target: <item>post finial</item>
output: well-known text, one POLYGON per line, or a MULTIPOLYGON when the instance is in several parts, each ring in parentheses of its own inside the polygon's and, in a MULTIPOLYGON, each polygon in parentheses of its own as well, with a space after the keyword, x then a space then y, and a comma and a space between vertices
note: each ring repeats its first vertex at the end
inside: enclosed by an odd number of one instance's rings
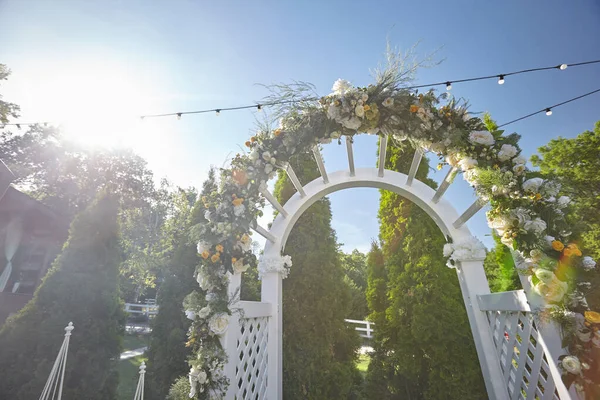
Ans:
POLYGON ((144 361, 143 360, 139 368, 140 375, 141 374, 145 373, 146 365, 144 361))
POLYGON ((65 332, 65 336, 70 336, 72 331, 74 330, 74 326, 72 322, 68 322, 70 323, 64 328, 66 333, 65 332))

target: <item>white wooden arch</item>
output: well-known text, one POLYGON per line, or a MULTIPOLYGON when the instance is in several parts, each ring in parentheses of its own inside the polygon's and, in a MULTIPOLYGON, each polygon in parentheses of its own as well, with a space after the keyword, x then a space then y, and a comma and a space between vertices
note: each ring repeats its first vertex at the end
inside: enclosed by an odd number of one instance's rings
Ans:
MULTIPOLYGON (((523 281, 526 290, 491 294, 483 266, 483 258, 458 262, 456 270, 489 399, 504 399, 539 398, 543 400, 568 399, 572 398, 562 382, 556 360, 561 353, 560 338, 557 331, 551 327, 538 329, 534 324, 528 299, 529 286, 523 281)), ((254 230, 267 239, 262 257, 266 259, 281 257, 289 234, 300 217, 312 204, 332 193, 349 188, 366 187, 389 190, 413 202, 425 211, 436 223, 443 233, 455 242, 472 237, 466 223, 485 203, 478 199, 463 213, 459 214, 449 201, 442 197, 451 182, 455 170, 450 170, 437 191, 414 178, 423 154, 417 149, 408 175, 384 169, 386 139, 380 141, 380 168, 355 168, 351 142, 347 141, 349 169, 327 174, 318 149, 312 149, 322 176, 302 186, 290 166, 285 170, 298 191, 282 206, 264 186, 261 193, 279 212, 269 230, 255 225, 254 230)), ((261 302, 240 301, 232 307, 243 311, 232 316, 229 330, 221 340, 229 358, 225 371, 230 380, 227 399, 258 399, 279 400, 283 398, 282 377, 282 273, 270 272, 262 277, 261 302)), ((241 274, 234 274, 230 282, 230 294, 233 298, 239 293, 241 274)))

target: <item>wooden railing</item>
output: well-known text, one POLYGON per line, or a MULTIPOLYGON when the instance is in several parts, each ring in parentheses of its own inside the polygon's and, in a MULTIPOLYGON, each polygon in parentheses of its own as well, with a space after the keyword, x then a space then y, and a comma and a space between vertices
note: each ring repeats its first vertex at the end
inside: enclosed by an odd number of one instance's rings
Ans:
POLYGON ((361 337, 369 339, 370 339, 374 338, 372 334, 374 330, 373 327, 374 323, 367 321, 355 320, 349 319, 345 319, 345 323, 346 322, 350 324, 356 325, 355 330, 359 332, 361 337))
POLYGON ((133 303, 125 303, 125 311, 130 314, 143 314, 149 316, 154 316, 158 314, 158 306, 154 303, 139 304, 133 303))

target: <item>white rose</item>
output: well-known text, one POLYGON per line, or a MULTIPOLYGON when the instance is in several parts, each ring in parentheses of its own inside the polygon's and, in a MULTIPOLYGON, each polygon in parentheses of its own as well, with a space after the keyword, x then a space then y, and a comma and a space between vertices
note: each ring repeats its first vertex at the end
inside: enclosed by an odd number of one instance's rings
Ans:
POLYGON ((536 218, 536 219, 524 222, 524 229, 528 231, 533 232, 538 234, 544 231, 547 227, 547 223, 539 218, 536 218))
POLYGON ((234 212, 235 216, 239 217, 240 216, 244 214, 245 210, 245 206, 242 204, 232 207, 234 208, 234 212))
POLYGON ((567 196, 562 196, 558 198, 557 203, 558 205, 562 207, 566 207, 571 201, 571 199, 567 196))
POLYGON ((364 116, 364 107, 361 105, 357 105, 355 108, 355 113, 357 117, 363 118, 364 116))
POLYGON ((486 131, 474 131, 469 134, 469 141, 474 144, 479 144, 487 146, 492 146, 495 142, 493 135, 490 132, 486 131))
POLYGON ((210 282, 209 276, 205 274, 204 274, 202 270, 201 269, 198 273, 196 278, 199 285, 202 290, 206 291, 211 289, 212 288, 212 284, 210 282))
POLYGON ((345 127, 352 130, 356 130, 360 127, 362 123, 361 120, 355 117, 351 117, 353 118, 348 118, 341 121, 341 124, 345 127))
POLYGON ((213 334, 217 335, 221 335, 225 333, 228 327, 229 319, 228 314, 224 313, 220 313, 213 315, 210 319, 208 324, 210 329, 213 334))
POLYGON ((529 179, 523 183, 523 188, 526 192, 537 193, 544 182, 545 181, 541 178, 533 178, 529 179))
POLYGON ((387 98, 382 102, 383 106, 388 108, 392 107, 394 103, 394 99, 390 97, 387 98))
POLYGON ((339 95, 343 95, 352 88, 352 84, 348 81, 343 79, 339 79, 334 82, 334 83, 332 87, 332 90, 334 94, 339 95))
POLYGON ((518 151, 516 147, 509 144, 503 144, 498 152, 498 159, 501 161, 506 161, 510 159, 516 155, 518 151))
POLYGON ((249 157, 252 161, 254 161, 258 160, 259 156, 258 150, 255 147, 250 154, 249 157))
POLYGON ((557 279, 549 286, 550 291, 546 294, 545 299, 549 302, 555 303, 560 302, 567 293, 568 284, 557 279))
POLYGON ((207 317, 210 314, 211 310, 210 306, 206 306, 201 309, 200 309, 196 315, 200 318, 203 319, 207 317))
POLYGON ((513 171, 516 175, 520 175, 526 170, 526 166, 523 164, 517 164, 512 167, 513 171))
POLYGON ((452 167, 457 167, 460 160, 459 159, 458 155, 454 154, 448 154, 450 155, 446 156, 446 162, 452 167))
POLYGON ((477 160, 470 158, 467 157, 460 160, 458 164, 463 171, 466 171, 473 168, 478 165, 478 164, 477 160))
POLYGON ((199 241, 197 244, 197 250, 198 254, 200 254, 206 251, 210 250, 211 246, 209 243, 203 241, 199 241))
POLYGON ((582 260, 582 264, 583 268, 587 271, 594 269, 596 265, 596 261, 591 257, 589 256, 584 256, 582 260))
POLYGON ((368 94, 364 93, 363 93, 361 98, 363 102, 366 102, 367 101, 369 97, 368 94))
POLYGON ((517 220, 520 227, 524 227, 527 222, 531 220, 528 210, 520 207, 511 211, 511 215, 517 220))
POLYGON ((196 313, 192 310, 186 310, 185 313, 186 317, 191 320, 194 320, 196 313))
POLYGON ((465 171, 463 175, 465 180, 469 183, 469 184, 474 185, 475 181, 477 178, 477 171, 473 169, 470 170, 466 171, 465 171))
POLYGON ((269 162, 271 158, 270 152, 266 151, 262 153, 262 157, 264 161, 269 162))
POLYGON ((206 210, 204 214, 204 218, 208 221, 211 221, 212 217, 212 213, 208 210, 206 210))
POLYGON ((539 268, 535 270, 535 274, 538 279, 544 283, 548 285, 552 283, 556 279, 554 274, 552 271, 544 269, 539 268))
POLYGON ((249 267, 249 265, 248 264, 244 265, 243 260, 244 259, 239 259, 234 263, 233 264, 233 269, 235 273, 241 273, 246 271, 249 267))
POLYGON ((327 111, 327 115, 329 119, 337 119, 339 116, 339 111, 338 107, 336 107, 334 103, 331 103, 328 108, 327 111))
POLYGON ((576 375, 580 374, 581 370, 581 364, 579 360, 576 356, 566 356, 562 361, 562 367, 568 372, 576 375))
POLYGON ((513 164, 521 164, 525 165, 527 163, 527 159, 523 156, 522 155, 518 155, 512 159, 513 164))

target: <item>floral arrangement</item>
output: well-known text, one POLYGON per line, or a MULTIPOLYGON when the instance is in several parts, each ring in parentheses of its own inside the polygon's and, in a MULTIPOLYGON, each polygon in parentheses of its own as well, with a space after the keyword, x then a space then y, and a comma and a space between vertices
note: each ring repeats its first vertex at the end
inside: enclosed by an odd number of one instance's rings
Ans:
MULTIPOLYGON (((567 383, 574 382, 578 390, 585 390, 594 384, 588 371, 597 371, 593 354, 600 346, 600 314, 587 310, 584 294, 589 287, 584 276, 596 266, 595 260, 584 256, 575 241, 564 215, 571 199, 561 195, 560 184, 542 179, 529 169, 519 147, 517 134, 504 135, 488 117, 482 119, 470 116, 465 105, 430 91, 419 95, 402 87, 407 78, 396 62, 376 76, 376 83, 365 87, 356 87, 341 79, 334 83, 331 94, 316 99, 307 85, 280 86, 270 101, 284 103, 275 110, 280 122, 276 128, 264 127, 245 143, 248 151, 233 158, 229 167, 221 170, 218 190, 203 198, 207 223, 197 227, 199 263, 195 276, 201 289, 186 296, 184 304, 187 316, 193 321, 188 336, 195 355, 190 361, 191 397, 222 398, 229 382, 222 372, 226 357, 218 338, 226 332, 231 302, 228 292, 229 277, 258 263, 251 249, 250 229, 266 200, 260 196, 260 187, 274 176, 278 168, 284 168, 293 155, 344 136, 350 140, 359 133, 384 134, 397 141, 410 140, 414 145, 436 154, 440 160, 438 169, 447 164, 456 171, 460 171, 481 199, 489 200, 491 208, 487 215, 490 227, 494 228, 515 254, 515 265, 520 273, 529 277, 534 289, 549 305, 545 312, 561 323, 566 345, 570 353, 561 363, 567 383)), ((478 241, 448 244, 443 251, 451 264, 462 259, 485 256, 485 250, 478 241)), ((260 261, 260 275, 275 271, 286 276, 292 263, 290 257, 260 261)))

